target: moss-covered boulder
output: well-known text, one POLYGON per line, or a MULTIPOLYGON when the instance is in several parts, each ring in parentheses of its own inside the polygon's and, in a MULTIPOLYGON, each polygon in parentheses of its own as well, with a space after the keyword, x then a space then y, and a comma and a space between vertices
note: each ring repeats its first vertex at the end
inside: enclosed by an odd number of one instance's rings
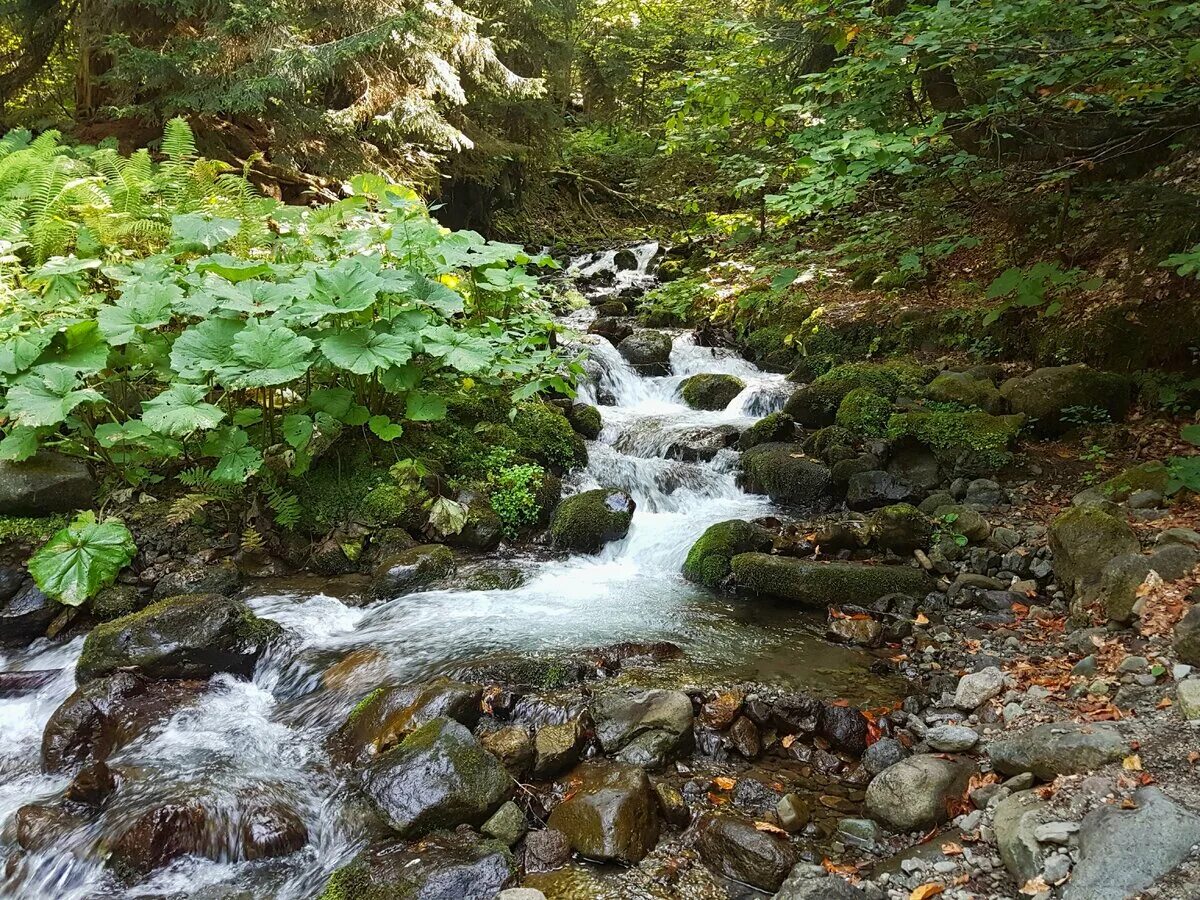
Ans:
POLYGON ((569 423, 576 433, 589 440, 595 440, 599 435, 603 426, 601 414, 596 407, 585 403, 574 403, 567 409, 566 414, 569 423))
POLYGON ((586 465, 588 459, 586 445, 582 437, 576 433, 566 415, 553 404, 531 401, 517 405, 516 413, 511 422, 511 433, 508 444, 517 456, 536 461, 554 472, 565 472, 577 467, 586 465))
POLYGON ((333 873, 318 900, 491 900, 516 882, 517 874, 512 854, 502 842, 463 832, 445 832, 427 836, 419 845, 379 844, 365 850, 346 865, 333 873))
POLYGON ((577 552, 596 553, 608 542, 622 539, 627 533, 637 504, 627 492, 615 489, 601 488, 572 496, 563 500, 555 511, 550 524, 550 534, 554 545, 558 548, 577 552))
POLYGON ((201 563, 186 564, 164 574, 154 586, 153 595, 154 599, 192 594, 208 594, 233 595, 242 583, 242 575, 235 562, 229 559, 201 563))
POLYGON ((711 525, 692 546, 683 565, 682 572, 687 580, 713 589, 730 574, 730 559, 739 554, 749 552, 767 552, 771 547, 772 541, 771 536, 766 530, 754 524, 740 520, 731 520, 711 525))
POLYGON ((834 424, 837 411, 847 394, 856 389, 866 389, 891 401, 900 395, 915 392, 925 380, 927 373, 924 367, 905 360, 895 360, 884 363, 849 363, 836 366, 793 393, 783 409, 802 425, 813 429, 834 424))
POLYGON ((899 503, 877 509, 870 515, 867 526, 873 543, 876 547, 902 555, 911 554, 914 550, 928 548, 933 532, 933 523, 913 505, 906 503, 899 503))
POLYGON ((150 602, 150 598, 132 585, 113 584, 101 589, 96 596, 88 600, 87 607, 95 619, 100 622, 107 622, 141 610, 150 602))
POLYGON ((995 416, 981 411, 931 411, 917 410, 891 416, 888 425, 888 437, 895 441, 910 440, 929 449, 943 467, 964 476, 982 475, 994 472, 1012 460, 1011 449, 1015 444, 1025 421, 1022 415, 995 416))
POLYGON ((805 606, 822 607, 830 605, 867 605, 888 594, 925 595, 932 587, 932 583, 921 570, 906 566, 890 566, 843 562, 821 562, 757 553, 747 553, 733 557, 730 566, 738 586, 751 593, 791 601, 805 606))
POLYGON ((589 859, 618 862, 633 865, 641 861, 655 846, 659 832, 656 804, 646 772, 638 766, 618 762, 595 761, 583 763, 568 775, 573 791, 551 813, 549 825, 566 835, 572 849, 589 859))
POLYGON ((802 448, 808 455, 816 457, 830 464, 846 459, 854 458, 856 454, 854 447, 856 439, 850 431, 840 426, 831 425, 812 432, 803 441, 802 448))
POLYGON ((1125 519, 1111 514, 1096 505, 1074 506, 1062 512, 1051 522, 1048 532, 1049 545, 1053 555, 1053 566, 1057 582, 1063 590, 1086 601, 1092 599, 1100 585, 1103 572, 1109 561, 1119 556, 1140 553, 1140 543, 1125 519))
POLYGON ((1038 369, 1027 376, 1009 379, 999 389, 1013 412, 1027 415, 1036 434, 1048 437, 1059 435, 1079 425, 1124 420, 1129 410, 1132 392, 1130 379, 1118 374, 1098 371, 1082 364, 1038 369))
POLYGON ((773 443, 794 441, 796 434, 795 421, 784 412, 775 412, 764 417, 742 432, 738 439, 737 449, 743 452, 764 443, 773 443))
POLYGON ((925 395, 930 401, 961 406, 965 409, 974 408, 993 414, 1003 412, 1004 400, 996 386, 990 380, 975 377, 965 372, 948 372, 940 375, 926 386, 925 395))
POLYGON ((746 451, 740 458, 740 480, 743 488, 752 493, 767 494, 775 502, 807 508, 820 508, 828 504, 832 493, 832 481, 829 469, 800 453, 795 443, 764 443, 746 451))
POLYGON ((693 409, 713 411, 724 410, 728 405, 745 387, 745 382, 733 375, 717 373, 695 374, 681 383, 681 392, 685 403, 693 409))
POLYGON ((415 730, 396 746, 378 756, 362 771, 363 790, 388 826, 403 838, 415 838, 440 830, 451 830, 463 824, 478 828, 512 795, 515 784, 497 758, 483 749, 472 733, 464 726, 448 718, 435 718, 415 730))
POLYGON ((1152 491, 1161 495, 1166 495, 1169 478, 1167 466, 1159 461, 1151 461, 1129 468, 1098 486, 1099 492, 1109 499, 1119 503, 1128 499, 1131 494, 1140 491, 1152 491))
POLYGON ((670 358, 673 341, 670 335, 664 332, 655 330, 638 330, 621 341, 617 346, 619 353, 636 371, 645 376, 665 376, 670 374, 670 358))
POLYGON ((481 715, 482 687, 439 678, 427 683, 381 687, 362 698, 353 708, 342 725, 329 741, 333 754, 338 761, 359 764, 367 762, 400 743, 405 736, 432 720, 441 717, 451 719, 469 728, 474 728, 481 715))
POLYGON ((205 679, 223 671, 249 678, 259 657, 283 630, 275 623, 258 617, 242 602, 218 595, 189 595, 164 599, 139 611, 97 626, 87 635, 76 669, 76 679, 81 683, 121 671, 133 671, 150 678, 205 679))
POLYGON ((628 315, 629 311, 625 303, 617 300, 609 300, 595 306, 597 316, 602 317, 619 317, 628 315))
POLYGON ((469 492, 467 497, 459 496, 458 502, 467 504, 467 516, 462 528, 457 534, 448 535, 444 538, 450 546, 470 550, 485 552, 493 550, 499 545, 504 535, 504 523, 489 502, 488 498, 469 492))
POLYGON ((444 545, 426 544, 401 551, 383 560, 373 572, 368 592, 374 600, 390 599, 428 588, 453 574, 457 564, 452 550, 444 545))
POLYGON ((431 495, 416 479, 388 477, 377 484, 363 496, 358 517, 367 525, 373 527, 395 527, 413 530, 419 529, 428 519, 426 508, 431 495))
POLYGON ((879 437, 886 433, 888 421, 892 411, 892 402, 869 388, 857 388, 847 393, 839 405, 835 419, 837 425, 856 435, 867 437, 879 437))

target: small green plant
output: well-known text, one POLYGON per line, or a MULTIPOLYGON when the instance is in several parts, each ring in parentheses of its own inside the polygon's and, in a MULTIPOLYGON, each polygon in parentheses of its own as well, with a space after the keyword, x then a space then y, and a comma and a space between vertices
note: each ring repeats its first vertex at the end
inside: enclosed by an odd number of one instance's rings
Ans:
POLYGON ((1100 278, 1085 279, 1085 273, 1078 269, 1064 270, 1055 263, 1042 261, 1025 268, 1012 267, 1002 273, 988 286, 987 299, 1002 301, 986 315, 983 325, 989 325, 999 320, 1004 313, 1013 308, 1036 308, 1041 316, 1055 316, 1061 309, 1064 296, 1073 289, 1094 290, 1103 282, 1100 278))
POLYGON ((488 480, 492 487, 491 505, 501 521, 505 535, 511 539, 516 538, 522 529, 536 524, 541 510, 537 494, 539 488, 545 476, 545 470, 539 465, 533 463, 506 467, 492 474, 488 480))
POLYGON ((959 547, 965 547, 969 542, 968 537, 960 532, 954 527, 959 518, 959 514, 951 512, 938 517, 932 540, 935 544, 947 539, 959 547))
MULTIPOLYGON (((1194 453, 1186 456, 1173 456, 1168 461, 1168 473, 1167 494, 1172 495, 1182 490, 1200 493, 1200 454, 1194 453)), ((1200 423, 1181 428, 1181 437, 1194 446, 1200 446, 1200 423)))
POLYGON ((1102 478, 1104 465, 1110 457, 1110 453, 1103 447, 1097 444, 1092 444, 1090 448, 1080 454, 1080 460, 1095 464, 1093 470, 1085 473, 1081 480, 1088 485, 1094 484, 1102 478))
POLYGON ((1104 407, 1088 406, 1068 406, 1063 409, 1059 417, 1063 422, 1080 427, 1102 425, 1111 423, 1111 415, 1104 407))
POLYGON ((1184 277, 1192 276, 1200 279, 1200 243, 1187 250, 1171 255, 1161 262, 1160 266, 1175 269, 1177 275, 1184 277))
POLYGON ((97 521, 95 514, 89 511, 81 514, 70 524, 52 536, 48 542, 29 559, 28 568, 39 588, 47 595, 68 606, 78 606, 95 595, 103 587, 114 582, 120 570, 132 560, 137 549, 129 530, 118 520, 97 521))

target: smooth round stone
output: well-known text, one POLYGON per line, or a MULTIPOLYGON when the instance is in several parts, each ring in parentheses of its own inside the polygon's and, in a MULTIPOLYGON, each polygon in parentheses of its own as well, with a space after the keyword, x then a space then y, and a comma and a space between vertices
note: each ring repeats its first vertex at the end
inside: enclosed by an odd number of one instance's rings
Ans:
POLYGON ((969 727, 958 725, 943 724, 929 729, 925 736, 925 740, 933 749, 943 752, 964 752, 975 746, 979 739, 977 732, 969 727))

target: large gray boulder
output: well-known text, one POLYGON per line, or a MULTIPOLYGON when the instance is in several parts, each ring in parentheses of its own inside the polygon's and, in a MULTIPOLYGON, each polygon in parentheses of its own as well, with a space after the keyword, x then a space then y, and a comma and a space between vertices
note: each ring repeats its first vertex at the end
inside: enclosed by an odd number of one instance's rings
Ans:
POLYGON ((875 777, 867 787, 864 807, 871 816, 898 831, 904 832, 928 828, 946 821, 949 817, 948 802, 961 797, 975 769, 973 765, 959 758, 928 754, 918 754, 894 764, 875 777))
POLYGON ((1200 843, 1200 815, 1167 798, 1157 787, 1144 787, 1133 795, 1134 809, 1124 809, 1114 805, 1102 805, 1084 817, 1079 835, 1079 860, 1064 893, 1064 900, 1120 900, 1140 894, 1186 859, 1195 844, 1200 843))
POLYGON ((995 769, 1005 775, 1017 775, 1029 771, 1042 780, 1049 781, 1060 775, 1083 774, 1124 758, 1130 751, 1117 726, 1110 723, 1090 723, 1058 722, 1039 725, 1019 735, 991 742, 987 748, 995 769))
POLYGON ((1131 382, 1126 376, 1094 370, 1082 364, 1068 366, 1040 368, 1026 376, 1007 380, 1000 386, 1000 393, 1014 413, 1024 414, 1032 423, 1033 430, 1042 436, 1052 437, 1068 431, 1080 422, 1101 416, 1115 422, 1124 420, 1131 404, 1131 382))
POLYGON ((1124 519, 1110 514, 1097 506, 1074 506, 1059 514, 1049 526, 1048 536, 1057 583, 1066 591, 1087 601, 1094 597, 1099 588, 1105 566, 1115 557, 1139 553, 1140 545, 1137 537, 1124 519))
POLYGON ((744 489, 752 493, 766 494, 775 502, 799 507, 824 509, 831 500, 833 484, 829 469, 806 456, 795 443, 781 443, 770 442, 760 444, 742 453, 740 460, 740 480, 744 489))
POLYGON ((670 374, 670 357, 673 341, 670 335, 662 331, 650 330, 639 330, 621 340, 617 347, 619 353, 640 374, 650 376, 665 376, 670 374))
POLYGON ((48 451, 39 451, 33 458, 23 462, 0 461, 0 516, 44 516, 87 508, 91 506, 97 485, 83 461, 48 451))
POLYGON ((839 877, 828 872, 823 866, 810 863, 801 862, 795 866, 774 896, 774 900, 863 900, 867 895, 858 888, 839 877))
POLYGON ((435 718, 413 732, 398 745, 375 759, 363 772, 363 788, 387 824, 402 838, 416 838, 438 830, 452 830, 463 823, 478 828, 512 795, 515 784, 500 762, 483 748, 467 728, 451 719, 435 718))
POLYGON ((638 766, 620 762, 592 761, 580 765, 570 773, 569 779, 573 792, 551 812, 548 824, 565 835, 573 849, 585 857, 600 861, 616 861, 631 865, 638 863, 655 847, 659 833, 656 802, 646 772, 638 766))
POLYGON ((1033 791, 1023 791, 1011 795, 1000 801, 995 808, 993 828, 998 849, 1003 863, 1018 885, 1023 885, 1042 871, 1042 852, 1035 835, 1036 827, 1048 818, 1048 805, 1033 791))
POLYGON ((0 643, 11 642, 25 642, 44 635, 48 627, 64 608, 56 601, 44 594, 31 579, 25 581, 9 596, 0 603, 0 643))
POLYGON ((602 696, 593 703, 591 711, 595 724, 595 732, 605 752, 625 762, 650 769, 659 768, 691 749, 693 738, 693 717, 691 701, 687 694, 679 691, 652 690, 630 697, 614 693, 602 696))

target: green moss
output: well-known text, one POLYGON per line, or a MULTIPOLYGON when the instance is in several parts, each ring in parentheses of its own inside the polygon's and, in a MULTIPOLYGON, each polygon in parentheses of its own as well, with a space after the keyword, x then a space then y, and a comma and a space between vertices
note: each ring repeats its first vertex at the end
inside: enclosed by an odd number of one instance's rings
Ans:
POLYGON ((352 728, 361 717, 378 701, 386 694, 388 689, 385 687, 378 687, 357 702, 348 715, 345 724, 342 728, 352 728))
POLYGON ((994 416, 981 411, 914 411, 891 416, 888 425, 888 437, 894 440, 911 439, 929 448, 944 465, 957 467, 962 472, 970 471, 983 473, 1001 468, 1011 460, 1010 448, 1015 444, 1024 420, 1022 416, 994 416))
POLYGON ((358 519, 365 500, 377 486, 389 480, 387 469, 372 459, 366 450, 343 451, 335 449, 317 462, 304 477, 288 482, 301 504, 302 515, 299 528, 310 535, 322 535, 358 519))
POLYGON ((784 372, 790 371, 795 365, 798 355, 797 348, 786 340, 788 333, 784 328, 777 326, 768 326, 753 330, 746 336, 745 343, 747 355, 763 368, 775 371, 784 372))
POLYGON ((784 442, 792 440, 795 435, 795 424, 793 419, 784 412, 775 412, 764 417, 744 431, 740 435, 737 446, 739 451, 746 451, 762 443, 775 442, 784 442))
POLYGON ((548 404, 537 402, 519 404, 511 425, 513 434, 511 448, 522 457, 534 460, 551 469, 558 471, 566 471, 587 464, 587 450, 583 439, 574 431, 565 415, 556 408, 548 404))
POLYGON ((814 383, 829 385, 837 384, 843 387, 846 393, 856 388, 868 388, 889 399, 895 399, 900 393, 913 393, 928 380, 929 370, 921 364, 902 358, 879 363, 857 362, 838 365, 818 377, 814 383))
POLYGON ((606 500, 617 492, 606 489, 598 489, 571 496, 562 501, 555 513, 550 525, 550 535, 555 545, 561 548, 581 552, 597 552, 606 542, 620 539, 627 533, 633 513, 610 508, 606 500))
POLYGON ((491 507, 500 520, 504 534, 511 539, 516 538, 522 530, 538 523, 542 513, 538 493, 546 472, 540 465, 528 464, 503 468, 490 476, 491 495, 490 499, 491 507))
POLYGON ((864 605, 888 594, 899 593, 917 596, 924 595, 931 587, 931 582, 920 570, 907 566, 877 566, 858 563, 820 562, 756 553, 744 553, 734 557, 731 562, 731 569, 739 585, 754 593, 792 601, 807 606, 826 606, 832 604, 849 604, 864 605))
POLYGON ((836 416, 836 424, 858 435, 869 437, 878 437, 886 434, 888 421, 892 411, 892 402, 868 388, 857 388, 847 393, 838 408, 836 416))
POLYGON ((590 404, 580 403, 575 403, 566 411, 567 418, 573 429, 586 439, 595 440, 599 435, 603 425, 601 415, 598 409, 590 404))
POLYGON ((0 544, 16 543, 27 544, 42 543, 47 540, 56 532, 66 527, 70 519, 63 513, 45 517, 22 517, 0 516, 0 544))
POLYGON ((1155 491, 1162 495, 1166 493, 1169 475, 1167 466, 1158 461, 1151 461, 1130 468, 1105 482, 1099 486, 1099 491, 1116 502, 1123 502, 1133 493, 1143 490, 1155 491))
POLYGON ((762 528, 741 520, 730 520, 710 526, 691 548, 683 565, 682 574, 688 580, 714 589, 730 573, 730 560, 737 554, 754 551, 762 552, 771 548, 771 536, 762 528))
POLYGON ((995 414, 1002 406, 1002 398, 998 389, 988 380, 975 378, 965 373, 944 373, 933 380, 925 389, 925 394, 929 399, 939 403, 956 404, 964 409, 976 408, 995 414))
POLYGON ((913 505, 906 503, 898 503, 875 510, 868 519, 868 526, 872 535, 872 540, 879 548, 889 550, 902 555, 911 554, 915 549, 928 548, 933 532, 933 526, 930 520, 913 505))
POLYGON ((423 525, 427 517, 426 506, 432 495, 414 480, 406 479, 402 481, 390 477, 372 488, 362 499, 357 511, 364 524, 376 527, 398 526, 403 528, 414 529, 423 525))
POLYGON ((129 585, 114 584, 101 589, 99 593, 88 601, 88 606, 93 616, 101 622, 106 622, 132 614, 142 608, 145 598, 137 588, 129 585))
POLYGON ((804 451, 810 455, 825 458, 830 449, 836 447, 846 447, 854 445, 854 435, 844 427, 831 425, 811 433, 805 440, 802 446, 804 451))
POLYGON ((694 409, 715 411, 725 409, 728 405, 745 387, 745 383, 740 379, 732 375, 717 373, 707 373, 692 376, 684 380, 681 386, 681 393, 686 404, 694 409))

